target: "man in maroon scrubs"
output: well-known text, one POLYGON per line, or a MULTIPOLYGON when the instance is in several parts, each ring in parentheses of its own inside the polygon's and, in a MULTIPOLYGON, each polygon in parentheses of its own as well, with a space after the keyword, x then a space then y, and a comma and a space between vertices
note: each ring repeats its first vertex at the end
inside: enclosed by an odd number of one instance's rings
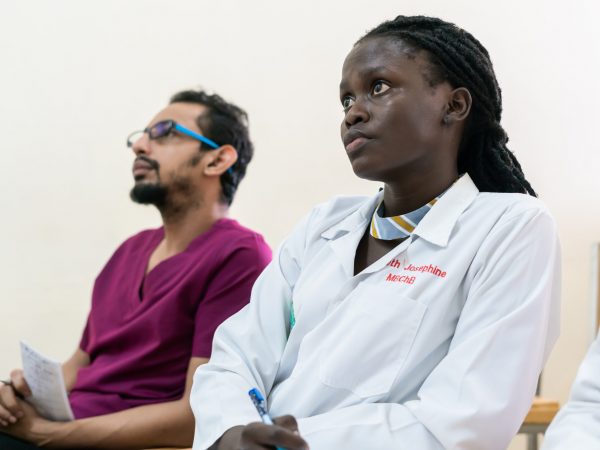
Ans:
POLYGON ((200 91, 185 91, 175 95, 168 106, 158 113, 144 130, 131 135, 127 142, 134 152, 132 199, 139 203, 156 205, 164 226, 135 234, 120 246, 97 277, 93 291, 91 309, 79 347, 62 367, 75 422, 53 422, 40 417, 30 405, 18 398, 31 395, 21 370, 11 372, 11 382, 0 388, 0 448, 137 448, 161 446, 192 446, 194 421, 188 401, 195 368, 209 360, 213 334, 218 325, 248 303, 253 282, 271 259, 271 250, 260 235, 227 218, 228 209, 253 153, 245 111, 217 96, 200 91))

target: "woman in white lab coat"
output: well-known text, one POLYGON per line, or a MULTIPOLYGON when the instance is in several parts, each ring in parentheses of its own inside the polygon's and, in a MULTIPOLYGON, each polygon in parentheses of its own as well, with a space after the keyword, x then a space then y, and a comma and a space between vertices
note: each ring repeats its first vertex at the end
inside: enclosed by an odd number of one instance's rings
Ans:
POLYGON ((196 372, 191 400, 196 420, 195 449, 351 449, 504 449, 517 431, 531 403, 539 373, 558 335, 559 253, 554 222, 524 176, 518 161, 506 146, 507 136, 500 124, 501 95, 487 51, 473 36, 452 24, 433 18, 400 16, 375 28, 355 44, 343 64, 340 93, 343 116, 340 134, 353 169, 359 177, 383 183, 383 190, 370 197, 341 197, 316 207, 294 230, 254 286, 250 304, 220 327, 216 334, 211 361, 196 372), (266 408, 277 424, 265 425, 246 392, 255 387, 267 397, 266 408))
POLYGON ((587 450, 600 449, 600 335, 592 345, 577 374, 568 403, 561 409, 546 432, 543 445, 543 450, 587 450))

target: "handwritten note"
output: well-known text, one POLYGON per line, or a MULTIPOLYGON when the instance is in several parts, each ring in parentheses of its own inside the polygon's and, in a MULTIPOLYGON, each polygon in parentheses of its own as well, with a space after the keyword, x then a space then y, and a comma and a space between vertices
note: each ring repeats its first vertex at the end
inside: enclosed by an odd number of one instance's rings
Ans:
POLYGON ((61 364, 45 357, 21 341, 20 343, 23 368, 25 378, 33 395, 26 400, 35 407, 39 414, 48 419, 56 421, 66 421, 75 420, 68 400, 62 372, 61 364))

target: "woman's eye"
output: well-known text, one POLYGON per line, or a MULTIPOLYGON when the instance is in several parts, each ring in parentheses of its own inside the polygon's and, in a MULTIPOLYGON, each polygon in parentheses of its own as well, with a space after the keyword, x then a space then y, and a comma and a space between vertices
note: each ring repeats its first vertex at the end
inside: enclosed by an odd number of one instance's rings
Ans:
POLYGON ((349 96, 345 96, 342 100, 342 104, 343 108, 345 111, 349 109, 353 104, 354 103, 354 99, 353 98, 349 96))
POLYGON ((389 89, 389 86, 385 83, 381 81, 377 81, 373 86, 373 94, 378 95, 383 93, 389 89))

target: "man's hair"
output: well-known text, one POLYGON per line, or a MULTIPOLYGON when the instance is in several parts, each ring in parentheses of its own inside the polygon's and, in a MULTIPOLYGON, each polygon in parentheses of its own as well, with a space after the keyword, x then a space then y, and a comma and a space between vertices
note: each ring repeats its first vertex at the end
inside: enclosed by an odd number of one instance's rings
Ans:
POLYGON ((204 135, 214 141, 219 145, 232 145, 237 151, 238 159, 230 169, 221 175, 220 179, 222 190, 222 200, 230 206, 239 184, 246 174, 247 167, 252 158, 254 149, 249 136, 247 113, 239 107, 226 101, 217 94, 209 94, 201 90, 186 90, 177 93, 171 97, 170 103, 196 103, 204 106, 208 109, 197 118, 197 123, 204 135))
POLYGON ((520 165, 514 154, 507 148, 508 136, 500 124, 502 109, 501 93, 488 52, 478 40, 469 33, 453 24, 436 18, 421 16, 398 16, 393 20, 384 22, 370 31, 357 42, 357 44, 370 38, 389 38, 401 41, 414 51, 423 50, 427 52, 430 65, 430 73, 425 74, 426 80, 433 86, 447 80, 453 87, 464 87, 470 91, 473 100, 470 116, 467 122, 460 146, 457 163, 460 175, 467 171, 480 191, 527 193, 536 197, 535 192, 525 177, 520 165))

